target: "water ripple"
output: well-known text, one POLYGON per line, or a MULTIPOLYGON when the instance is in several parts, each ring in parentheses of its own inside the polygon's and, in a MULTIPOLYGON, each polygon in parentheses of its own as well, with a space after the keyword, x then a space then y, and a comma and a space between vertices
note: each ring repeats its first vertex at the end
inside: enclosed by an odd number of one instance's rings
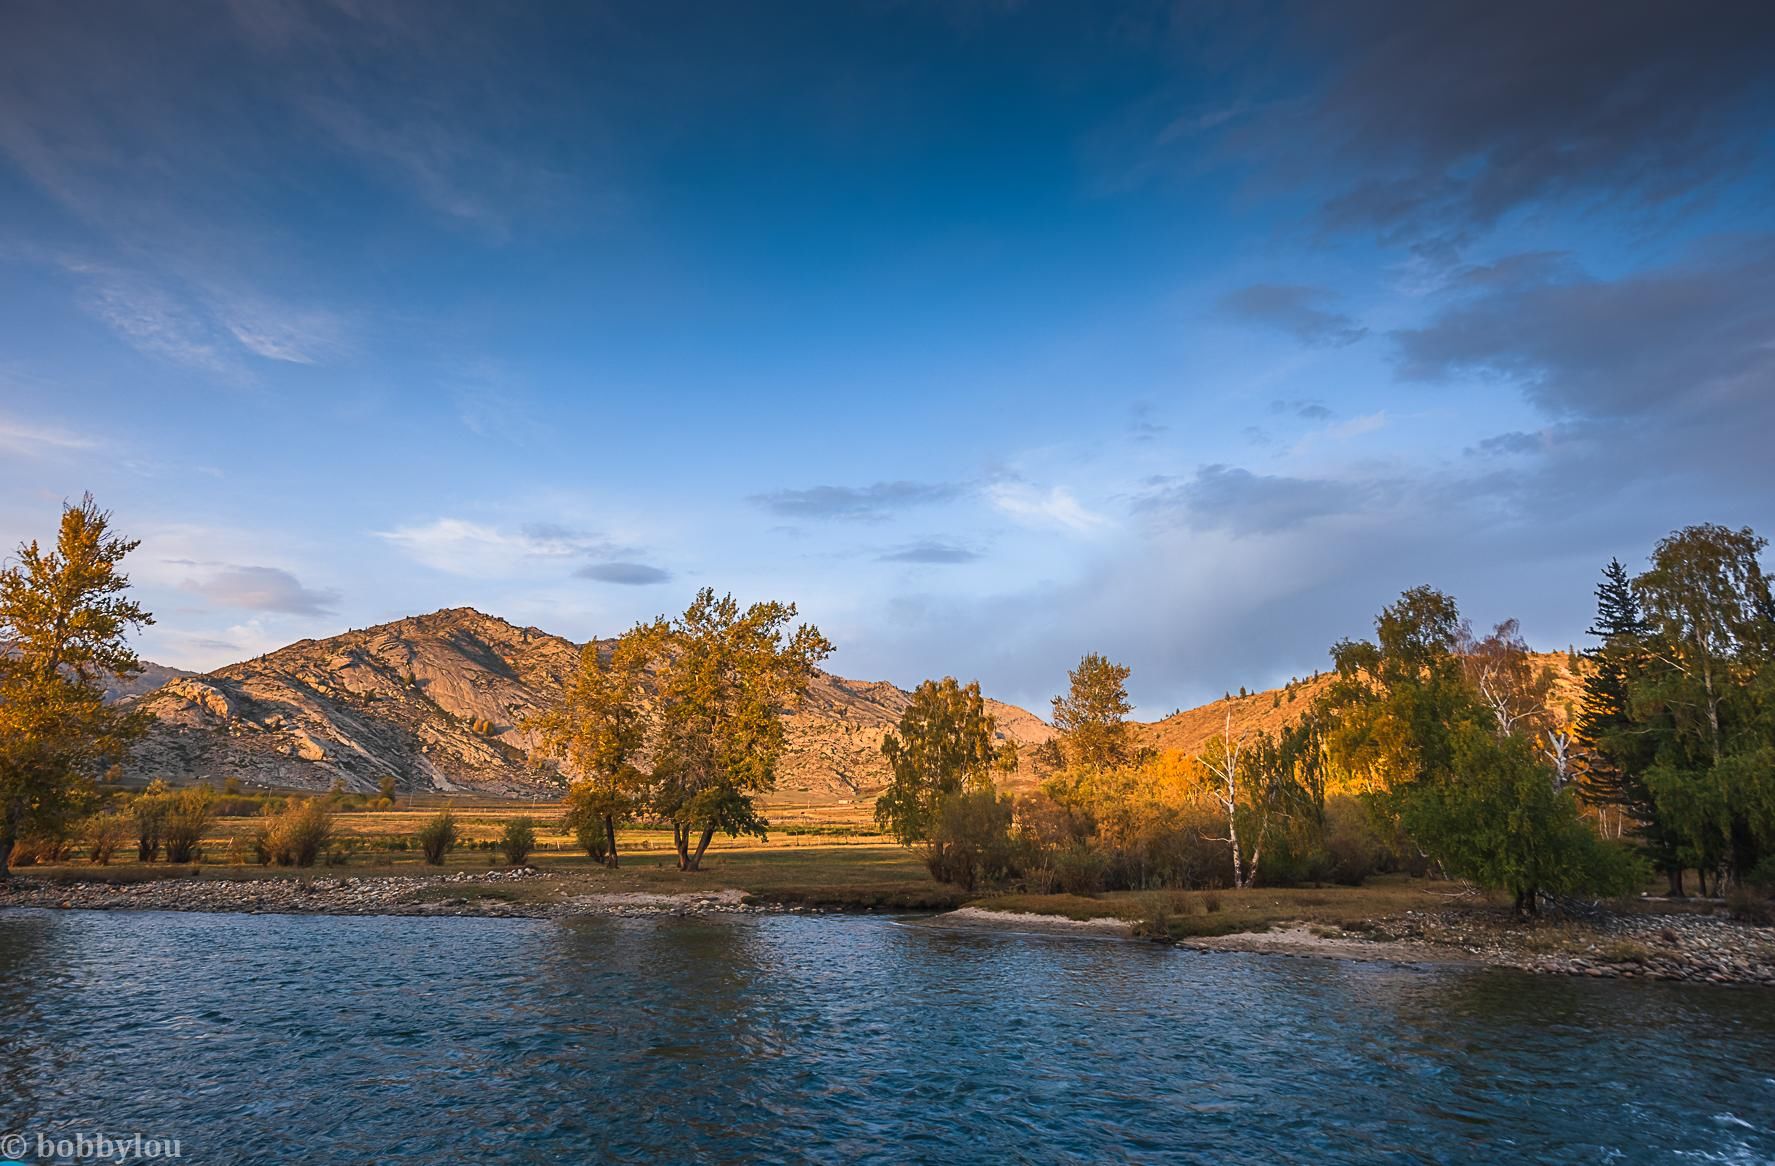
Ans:
POLYGON ((1769 993, 1302 960, 930 930, 884 920, 787 917, 576 921, 14 913, 0 916, 0 1130, 155 1132, 180 1137, 190 1162, 683 1161, 1367 1162, 1775 1160, 1775 999, 1769 993))

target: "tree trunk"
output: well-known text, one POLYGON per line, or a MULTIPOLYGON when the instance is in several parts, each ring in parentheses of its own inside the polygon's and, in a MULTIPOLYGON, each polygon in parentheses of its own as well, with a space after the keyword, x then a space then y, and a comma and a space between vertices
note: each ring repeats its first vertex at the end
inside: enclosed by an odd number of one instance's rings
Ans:
POLYGON ((678 868, 682 871, 690 870, 689 843, 689 825, 674 820, 673 826, 675 846, 678 858, 678 868))
POLYGON ((1232 853, 1234 880, 1235 889, 1243 889, 1245 885, 1245 877, 1236 824, 1236 811, 1229 807, 1228 814, 1228 839, 1232 853))
POLYGON ((1669 887, 1668 895, 1673 898, 1686 898, 1684 887, 1684 870, 1679 866, 1674 866, 1666 870, 1669 887))
POLYGON ((603 820, 604 824, 607 848, 605 862, 611 868, 617 868, 619 864, 617 854, 616 839, 613 815, 606 814, 603 820))
POLYGON ((1515 914, 1519 917, 1534 916, 1538 914, 1538 891, 1534 888, 1516 890, 1514 908, 1515 914))
POLYGON ((713 822, 705 827, 695 851, 689 862, 688 871, 699 871, 701 860, 714 835, 716 827, 713 822))

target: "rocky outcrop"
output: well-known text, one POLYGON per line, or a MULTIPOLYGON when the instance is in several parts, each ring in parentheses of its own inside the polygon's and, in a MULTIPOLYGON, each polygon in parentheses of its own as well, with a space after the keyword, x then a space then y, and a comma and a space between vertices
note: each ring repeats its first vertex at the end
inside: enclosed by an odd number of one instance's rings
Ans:
MULTIPOLYGON (((578 657, 580 645, 533 627, 521 628, 469 608, 458 607, 321 640, 304 640, 269 654, 200 676, 181 676, 134 701, 154 718, 152 729, 133 755, 129 769, 134 777, 219 783, 228 777, 275 787, 325 789, 336 783, 368 792, 390 777, 401 791, 440 790, 519 796, 555 788, 554 766, 534 753, 540 743, 524 726, 525 718, 555 701, 578 657)), ((788 715, 788 745, 777 783, 779 794, 817 799, 850 797, 880 788, 887 776, 879 745, 911 697, 887 682, 861 682, 819 673, 802 708, 788 715)), ((1003 736, 1028 745, 1044 739, 1052 730, 1028 712, 993 702, 1003 736)))

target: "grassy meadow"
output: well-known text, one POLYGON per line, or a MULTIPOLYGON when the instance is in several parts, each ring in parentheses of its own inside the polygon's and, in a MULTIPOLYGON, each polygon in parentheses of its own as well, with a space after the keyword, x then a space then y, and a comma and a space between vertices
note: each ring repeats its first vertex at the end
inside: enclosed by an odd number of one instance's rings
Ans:
POLYGON ((1377 877, 1360 887, 1343 886, 1172 891, 1109 891, 1094 895, 970 892, 933 880, 917 852, 898 845, 875 829, 869 801, 775 803, 766 809, 772 824, 768 839, 717 837, 697 873, 677 870, 670 830, 629 827, 619 832, 620 867, 613 871, 589 859, 561 825, 561 807, 552 803, 430 796, 384 808, 341 808, 334 812, 334 840, 325 857, 311 869, 258 865, 247 857, 260 818, 246 813, 216 817, 206 834, 199 863, 141 863, 128 845, 103 867, 78 854, 65 862, 34 864, 27 874, 57 881, 134 881, 165 878, 229 879, 412 876, 483 873, 508 867, 498 842, 508 822, 529 817, 537 833, 529 865, 564 878, 480 887, 444 882, 426 892, 439 898, 469 897, 536 902, 606 892, 690 893, 737 889, 766 903, 834 909, 943 910, 963 906, 1084 919, 1115 918, 1181 938, 1261 930, 1286 921, 1345 926, 1406 911, 1443 909, 1458 901, 1491 905, 1455 884, 1399 875, 1377 877), (426 865, 414 836, 444 803, 453 808, 462 837, 441 866, 426 865))

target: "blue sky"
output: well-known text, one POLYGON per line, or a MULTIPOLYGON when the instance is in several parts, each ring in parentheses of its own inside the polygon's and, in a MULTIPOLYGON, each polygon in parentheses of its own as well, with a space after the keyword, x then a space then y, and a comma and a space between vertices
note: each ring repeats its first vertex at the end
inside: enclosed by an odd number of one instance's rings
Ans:
POLYGON ((1775 237, 1768 7, 1595 6, 862 4, 612 5, 280 4, 11 4, 0 54, 0 540, 49 534, 60 502, 90 489, 142 543, 131 572, 159 621, 140 642, 150 659, 203 669, 308 637, 459 603, 582 638, 682 607, 697 586, 793 600, 838 643, 837 671, 903 683, 952 672, 1039 709, 1086 650, 1124 659, 1145 715, 1309 672, 1403 588, 1427 581, 1454 593, 1479 625, 1516 615, 1537 644, 1580 642, 1598 569, 1613 554, 1633 563, 1674 526, 1706 520, 1775 529, 1775 237))

